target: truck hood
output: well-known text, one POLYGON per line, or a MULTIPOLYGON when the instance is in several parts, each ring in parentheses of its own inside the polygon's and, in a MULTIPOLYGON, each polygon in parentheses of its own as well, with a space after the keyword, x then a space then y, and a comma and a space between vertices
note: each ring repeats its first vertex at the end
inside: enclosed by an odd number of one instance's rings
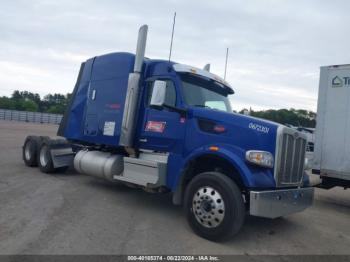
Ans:
POLYGON ((228 113, 222 111, 196 107, 190 109, 194 118, 208 120, 225 127, 225 132, 221 134, 217 134, 221 142, 227 143, 239 148, 244 151, 249 150, 259 150, 268 151, 275 155, 275 153, 277 130, 280 124, 273 122, 249 116, 233 113, 228 113))

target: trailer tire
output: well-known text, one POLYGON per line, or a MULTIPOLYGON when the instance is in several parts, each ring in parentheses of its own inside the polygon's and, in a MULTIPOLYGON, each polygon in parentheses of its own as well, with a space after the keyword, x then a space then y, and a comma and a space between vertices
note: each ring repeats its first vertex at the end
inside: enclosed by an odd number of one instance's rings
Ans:
POLYGON ((24 143, 22 150, 22 157, 24 161, 25 164, 30 167, 34 167, 38 165, 37 158, 37 154, 38 148, 40 145, 41 140, 40 137, 36 136, 27 136, 24 143))
POLYGON ((212 241, 222 241, 228 239, 239 231, 244 223, 245 213, 245 207, 241 192, 237 185, 228 177, 226 175, 216 172, 204 172, 194 177, 190 182, 186 189, 185 196, 185 204, 184 206, 188 222, 193 231, 200 236, 212 241))

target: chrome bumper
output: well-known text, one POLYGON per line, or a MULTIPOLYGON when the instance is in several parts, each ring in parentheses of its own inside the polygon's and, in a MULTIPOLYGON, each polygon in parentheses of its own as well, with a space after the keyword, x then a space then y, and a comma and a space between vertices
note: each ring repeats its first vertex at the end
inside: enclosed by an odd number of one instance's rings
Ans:
POLYGON ((305 188, 289 189, 282 190, 264 191, 250 191, 250 214, 254 216, 266 217, 267 218, 275 218, 302 211, 303 210, 312 205, 313 202, 314 188, 310 187, 305 188))

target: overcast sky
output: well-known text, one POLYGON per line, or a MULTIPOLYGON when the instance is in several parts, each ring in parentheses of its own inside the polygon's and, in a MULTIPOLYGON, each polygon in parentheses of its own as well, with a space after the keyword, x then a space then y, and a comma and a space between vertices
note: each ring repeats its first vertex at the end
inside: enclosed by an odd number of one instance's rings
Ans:
POLYGON ((101 0, 90 1, 56 0, 10 1, 1 1, 0 16, 0 95, 10 95, 15 90, 28 90, 43 95, 56 92, 63 93, 71 92, 75 83, 80 63, 90 57, 106 53, 120 51, 135 52, 138 27, 143 24, 149 24, 148 42, 145 55, 151 58, 168 58, 173 12, 177 14, 172 60, 202 68, 207 63, 211 63, 211 71, 223 77, 226 47, 230 49, 228 65, 227 79, 236 91, 231 99, 233 108, 237 110, 250 107, 254 109, 283 108, 301 108, 316 110, 319 75, 319 67, 325 65, 350 63, 350 1, 327 1, 317 0, 311 1, 281 0, 261 1, 219 1, 207 0, 197 1, 181 0, 159 1, 133 1, 101 0))

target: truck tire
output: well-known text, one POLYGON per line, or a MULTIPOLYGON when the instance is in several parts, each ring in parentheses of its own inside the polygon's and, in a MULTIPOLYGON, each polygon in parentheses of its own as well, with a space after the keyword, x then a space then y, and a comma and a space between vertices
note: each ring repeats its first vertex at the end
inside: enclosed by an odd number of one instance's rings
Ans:
POLYGON ((67 144, 67 141, 63 139, 51 139, 48 137, 42 137, 40 146, 38 151, 37 158, 38 165, 41 172, 46 173, 65 172, 69 167, 70 166, 65 166, 57 168, 54 167, 52 157, 50 151, 51 149, 55 148, 60 147, 67 144))
POLYGON ((44 140, 41 144, 39 149, 38 152, 38 165, 41 172, 46 173, 53 173, 55 170, 52 159, 50 151, 50 144, 51 146, 50 140, 44 140))
POLYGON ((37 156, 37 152, 40 145, 41 140, 40 137, 36 136, 27 136, 24 143, 22 150, 22 156, 25 164, 30 167, 34 167, 38 165, 37 156))
POLYGON ((188 223, 195 233, 202 237, 212 241, 220 241, 225 240, 237 233, 239 231, 243 224, 245 216, 245 207, 241 192, 237 185, 229 178, 225 175, 217 172, 204 172, 194 177, 187 187, 185 194, 185 204, 184 206, 188 223))

